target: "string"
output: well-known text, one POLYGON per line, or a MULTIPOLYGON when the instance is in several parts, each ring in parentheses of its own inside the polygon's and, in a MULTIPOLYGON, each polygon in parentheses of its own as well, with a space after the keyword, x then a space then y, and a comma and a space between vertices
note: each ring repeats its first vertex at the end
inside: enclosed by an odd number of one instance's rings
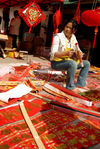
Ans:
POLYGON ((92 10, 96 8, 97 0, 95 0, 93 1, 92 10))

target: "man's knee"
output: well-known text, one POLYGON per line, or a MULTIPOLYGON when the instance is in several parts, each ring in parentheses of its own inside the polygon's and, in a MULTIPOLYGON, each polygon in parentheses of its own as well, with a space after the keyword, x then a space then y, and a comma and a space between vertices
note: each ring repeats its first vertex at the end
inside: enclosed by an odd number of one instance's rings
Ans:
POLYGON ((76 69, 77 67, 77 63, 74 61, 70 60, 69 63, 69 67, 72 68, 76 69))
POLYGON ((90 67, 90 62, 88 60, 84 60, 84 66, 86 67, 90 67))

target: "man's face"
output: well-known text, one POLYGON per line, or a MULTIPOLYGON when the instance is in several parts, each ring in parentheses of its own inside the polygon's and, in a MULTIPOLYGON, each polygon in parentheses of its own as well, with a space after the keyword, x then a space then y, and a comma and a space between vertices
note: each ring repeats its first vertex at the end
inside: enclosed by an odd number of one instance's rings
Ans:
POLYGON ((72 22, 70 22, 67 24, 66 25, 64 29, 64 32, 66 37, 70 37, 72 35, 73 31, 72 26, 73 26, 72 22))

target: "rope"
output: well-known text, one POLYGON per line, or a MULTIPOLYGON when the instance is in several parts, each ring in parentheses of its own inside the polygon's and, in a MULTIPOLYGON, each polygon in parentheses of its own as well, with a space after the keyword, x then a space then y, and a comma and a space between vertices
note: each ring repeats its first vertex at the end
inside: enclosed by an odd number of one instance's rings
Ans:
POLYGON ((93 1, 92 10, 96 8, 97 0, 95 0, 93 1))

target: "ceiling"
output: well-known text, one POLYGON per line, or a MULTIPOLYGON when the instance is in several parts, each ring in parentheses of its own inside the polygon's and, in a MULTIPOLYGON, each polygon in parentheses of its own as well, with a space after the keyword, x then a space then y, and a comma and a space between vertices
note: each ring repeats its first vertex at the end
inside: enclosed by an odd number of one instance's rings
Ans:
POLYGON ((0 8, 9 7, 23 6, 24 6, 30 2, 33 2, 31 1, 38 3, 47 3, 60 2, 64 2, 64 0, 0 0, 0 8))
MULTIPOLYGON (((33 2, 31 1, 38 3, 50 3, 59 2, 63 2, 65 4, 73 4, 78 3, 78 0, 0 0, 0 8, 9 7, 24 6, 30 2, 33 2)), ((100 3, 100 0, 84 0, 80 0, 80 3, 83 4, 91 4, 95 1, 95 2, 100 3)))
POLYGON ((28 3, 30 0, 0 0, 0 5, 1 9, 3 7, 9 7, 22 6, 28 3))

